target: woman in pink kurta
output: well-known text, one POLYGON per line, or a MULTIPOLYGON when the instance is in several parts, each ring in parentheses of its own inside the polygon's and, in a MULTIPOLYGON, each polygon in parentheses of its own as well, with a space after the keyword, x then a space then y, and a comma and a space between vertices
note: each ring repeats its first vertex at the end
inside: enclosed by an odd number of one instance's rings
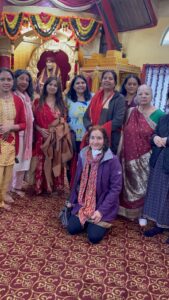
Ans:
POLYGON ((31 76, 28 71, 24 70, 17 70, 14 75, 14 87, 15 91, 14 93, 21 99, 24 106, 26 121, 26 127, 25 131, 20 131, 19 134, 19 151, 17 157, 17 162, 14 166, 12 183, 11 190, 17 193, 22 196, 22 192, 19 192, 22 188, 24 176, 26 171, 28 171, 30 167, 30 163, 32 155, 32 149, 33 127, 33 119, 32 105, 31 101, 33 96, 33 87, 32 80, 31 76))

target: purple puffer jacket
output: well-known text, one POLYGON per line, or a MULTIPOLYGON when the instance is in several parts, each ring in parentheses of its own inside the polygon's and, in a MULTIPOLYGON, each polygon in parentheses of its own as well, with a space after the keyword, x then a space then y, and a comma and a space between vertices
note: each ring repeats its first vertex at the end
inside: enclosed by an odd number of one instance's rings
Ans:
MULTIPOLYGON (((98 170, 97 178, 96 197, 96 208, 102 215, 101 221, 110 222, 115 219, 118 212, 119 204, 119 195, 121 191, 122 185, 122 172, 120 163, 117 157, 112 153, 109 148, 105 153, 103 158, 100 163, 98 170)), ((88 149, 88 146, 81 150, 79 156, 78 163, 73 187, 71 192, 70 199, 71 204, 73 205, 72 214, 77 214, 81 206, 78 202, 78 192, 80 184, 80 180, 82 172, 86 157, 86 153, 88 149)))

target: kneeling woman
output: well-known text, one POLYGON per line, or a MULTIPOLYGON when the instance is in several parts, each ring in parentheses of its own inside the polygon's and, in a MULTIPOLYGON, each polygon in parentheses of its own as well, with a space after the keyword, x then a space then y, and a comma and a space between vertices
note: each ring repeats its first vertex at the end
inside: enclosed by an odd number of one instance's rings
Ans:
POLYGON ((116 217, 119 206, 119 194, 121 190, 122 182, 121 166, 118 159, 111 151, 108 147, 108 138, 105 129, 100 126, 94 126, 89 131, 89 145, 80 151, 77 169, 74 183, 70 198, 70 200, 72 207, 72 213, 69 221, 68 230, 70 234, 74 235, 86 230, 90 242, 97 243, 102 240, 108 228, 112 226, 112 222, 116 217))

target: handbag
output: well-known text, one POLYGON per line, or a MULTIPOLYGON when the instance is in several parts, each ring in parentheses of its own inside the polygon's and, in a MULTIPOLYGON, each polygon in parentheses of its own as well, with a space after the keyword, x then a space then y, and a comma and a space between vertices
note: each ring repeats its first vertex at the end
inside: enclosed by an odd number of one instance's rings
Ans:
POLYGON ((59 214, 59 218, 63 226, 63 227, 67 227, 68 225, 69 219, 71 215, 71 213, 72 207, 68 207, 65 203, 65 205, 62 209, 59 214))

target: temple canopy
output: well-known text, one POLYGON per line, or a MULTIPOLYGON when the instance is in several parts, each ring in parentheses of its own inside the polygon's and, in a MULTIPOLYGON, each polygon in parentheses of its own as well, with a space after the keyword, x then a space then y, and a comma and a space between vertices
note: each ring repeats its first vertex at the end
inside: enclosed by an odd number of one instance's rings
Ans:
POLYGON ((115 49, 120 50, 121 46, 119 42, 117 37, 117 33, 126 31, 133 30, 155 26, 157 23, 157 19, 155 13, 154 4, 154 0, 126 0, 122 1, 116 0, 102 0, 104 1, 92 0, 48 0, 2 0, 0 6, 0 11, 17 13, 22 12, 34 12, 31 6, 35 7, 35 11, 39 13, 44 13, 54 14, 55 16, 59 16, 61 10, 67 12, 69 17, 72 13, 74 16, 93 17, 97 20, 101 20, 104 28, 108 49, 115 49))

